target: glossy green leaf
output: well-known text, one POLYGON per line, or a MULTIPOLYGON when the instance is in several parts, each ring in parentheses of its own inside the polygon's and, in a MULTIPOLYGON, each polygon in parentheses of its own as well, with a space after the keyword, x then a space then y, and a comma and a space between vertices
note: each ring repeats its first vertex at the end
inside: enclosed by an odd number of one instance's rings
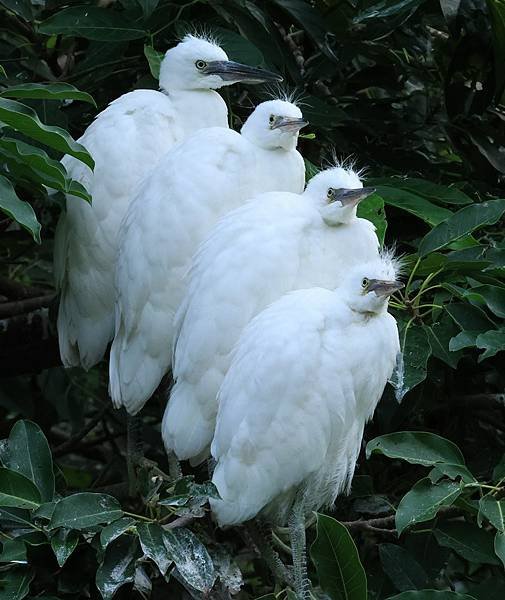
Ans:
POLYGON ((391 458, 401 459, 413 464, 418 464, 426 466, 432 466, 438 463, 446 463, 464 466, 465 462, 462 454, 458 447, 450 441, 435 434, 424 432, 396 432, 374 438, 367 444, 366 453, 367 458, 376 453, 383 454, 391 458))
POLYGON ((403 13, 410 13, 419 7, 423 2, 423 0, 380 0, 380 1, 361 12, 355 17, 354 22, 357 23, 364 23, 371 20, 374 21, 378 19, 387 19, 403 13))
POLYGON ((2 175, 0 175, 0 210, 16 221, 31 234, 33 238, 37 243, 41 242, 40 234, 41 226, 30 204, 19 199, 10 181, 2 175))
POLYGON ((465 291, 464 296, 470 301, 484 304, 496 315, 502 318, 505 318, 505 287, 502 287, 494 285, 480 285, 465 291))
POLYGON ((137 0, 139 5, 141 6, 143 14, 146 19, 151 16, 151 15, 158 5, 159 4, 159 0, 137 0))
POLYGON ((429 325, 424 325, 430 344, 433 356, 441 360, 449 366, 456 370, 461 354, 450 350, 449 342, 456 333, 457 329, 453 322, 449 320, 442 320, 429 325))
POLYGON ((501 533, 505 533, 505 501, 500 501, 490 496, 484 496, 479 501, 479 513, 483 516, 501 533))
POLYGON ((121 13, 112 9, 102 8, 89 6, 76 6, 64 9, 48 18, 39 25, 39 32, 46 34, 63 34, 69 36, 77 36, 99 41, 114 42, 140 39, 146 35, 145 31, 136 27, 134 22, 129 21, 123 17, 121 13))
POLYGON ((33 15, 32 4, 30 0, 0 0, 0 4, 13 12, 21 17, 26 21, 32 21, 33 15))
POLYGON ((486 350, 479 357, 479 361, 495 356, 497 353, 505 350, 505 332, 504 328, 499 330, 491 330, 478 335, 475 342, 477 348, 486 350))
POLYGON ((115 540, 129 529, 134 526, 136 522, 134 518, 128 517, 124 517, 115 521, 103 528, 100 533, 100 541, 102 548, 106 548, 108 544, 115 540))
POLYGON ((32 509, 38 507, 41 501, 40 494, 37 488, 31 480, 20 474, 6 468, 0 468, 0 506, 4 507, 25 508, 32 509))
POLYGON ((18 171, 31 180, 48 187, 57 190, 82 198, 91 203, 91 197, 83 186, 78 182, 71 179, 68 175, 64 167, 60 162, 50 158, 45 151, 35 146, 26 143, 20 140, 5 137, 0 139, 0 149, 6 162, 10 167, 14 166, 18 171))
POLYGON ((14 425, 9 436, 9 456, 8 467, 30 479, 38 488, 42 502, 49 502, 53 499, 55 486, 52 457, 48 442, 44 434, 38 425, 30 421, 24 420, 19 420, 14 425))
POLYGON ((25 542, 15 539, 10 540, 8 539, 2 539, 2 548, 0 554, 0 563, 15 563, 22 564, 27 563, 27 554, 25 542))
POLYGON ((505 568, 505 533, 500 531, 495 534, 494 543, 494 548, 496 556, 499 558, 505 568))
POLYGON ((31 138, 40 142, 63 153, 69 154, 80 160, 92 168, 94 167, 94 162, 92 158, 82 145, 74 141, 70 135, 63 129, 59 127, 46 125, 41 122, 36 112, 31 108, 16 101, 4 98, 0 98, 0 121, 31 138))
POLYGON ((340 523, 331 517, 317 513, 317 536, 310 549, 310 554, 316 569, 321 587, 333 600, 367 600, 367 581, 365 572, 359 558, 358 552, 352 538, 346 528, 340 523))
POLYGON ((434 204, 422 197, 413 193, 403 189, 397 189, 390 186, 376 185, 377 194, 381 196, 386 204, 397 207, 414 215, 432 226, 437 225, 452 215, 452 212, 447 209, 434 204))
POLYGON ((160 69, 162 59, 163 61, 164 54, 155 50, 152 46, 146 45, 144 47, 144 54, 148 62, 149 68, 152 76, 157 80, 159 79, 160 69))
POLYGON ((416 589, 423 589, 428 583, 428 577, 424 569, 406 549, 396 544, 384 543, 379 545, 379 554, 384 571, 388 576, 395 588, 400 591, 416 589))
POLYGON ((56 557, 59 566, 62 567, 78 545, 79 539, 79 535, 77 531, 64 528, 60 528, 51 538, 51 546, 56 557))
POLYGON ((161 573, 165 575, 172 561, 169 556, 167 549, 164 543, 164 531, 162 527, 155 523, 142 523, 137 526, 138 534, 141 546, 145 556, 151 559, 158 567, 161 573))
POLYGON ((435 467, 430 472, 428 476, 433 483, 437 483, 441 479, 446 476, 453 480, 457 480, 461 479, 464 483, 474 483, 476 480, 469 470, 464 466, 459 464, 437 463, 435 467))
POLYGON ((494 565, 499 563, 494 550, 494 538, 491 533, 471 523, 465 522, 448 522, 439 525, 434 531, 437 542, 442 546, 447 547, 453 550, 463 558, 473 563, 481 563, 494 565))
POLYGON ((422 239, 419 248, 419 252, 420 256, 425 256, 429 253, 440 249, 474 231, 482 226, 496 223, 505 211, 505 200, 500 199, 487 201, 479 204, 473 204, 463 208, 435 227, 422 239))
POLYGON ((456 352, 465 348, 474 347, 476 343, 477 338, 479 335, 479 331, 463 331, 450 339, 449 344, 449 350, 456 352))
POLYGON ((163 534, 164 542, 169 557, 175 564, 180 577, 193 588, 203 593, 207 593, 212 589, 216 576, 215 570, 211 559, 206 548, 192 532, 184 528, 176 528, 178 529, 164 530, 163 534))
POLYGON ((140 554, 136 537, 127 535, 124 535, 110 543, 106 549, 104 558, 96 573, 96 584, 102 596, 103 600, 110 600, 121 586, 134 581, 135 573, 135 563, 140 554))
POLYGON ((367 179, 367 185, 381 185, 390 186, 397 189, 405 190, 436 203, 460 205, 466 205, 472 203, 472 199, 463 192, 454 186, 449 187, 437 184, 433 182, 417 178, 390 177, 388 178, 375 178, 367 179))
POLYGON ((452 302, 445 306, 445 310, 463 331, 469 330, 474 331, 485 331, 493 327, 493 323, 487 316, 485 312, 481 308, 472 305, 466 302, 462 303, 456 302, 452 302))
POLYGON ((372 222, 376 228, 377 236, 382 247, 387 227, 387 223, 384 208, 384 200, 377 194, 373 194, 359 203, 357 212, 358 217, 366 219, 372 222))
POLYGON ((400 502, 395 516, 396 526, 399 535, 408 527, 417 523, 424 522, 433 519, 441 506, 450 506, 458 497, 462 493, 462 488, 459 483, 452 481, 442 481, 436 484, 432 483, 429 478, 424 478, 415 484, 411 490, 404 496, 400 502))
POLYGON ((396 397, 400 401, 406 393, 422 382, 426 379, 428 360, 431 354, 431 346, 426 332, 422 327, 415 325, 410 325, 405 334, 405 323, 400 323, 400 335, 402 352, 400 360, 402 367, 397 375, 398 380, 396 383, 396 397))
POLYGON ((231 59, 238 62, 254 66, 264 65, 265 61, 262 51, 249 40, 234 31, 220 27, 215 27, 213 30, 220 41, 220 45, 231 59))
POLYGON ((107 524, 122 517, 123 513, 118 502, 114 497, 104 494, 86 492, 82 492, 64 498, 58 502, 54 510, 50 524, 50 528, 64 527, 72 529, 84 530, 94 526, 106 523, 107 524))
POLYGON ((30 584, 33 579, 35 574, 34 571, 26 567, 20 567, 15 569, 10 569, 7 571, 0 572, 0 588, 1 600, 21 600, 29 594, 30 584))
POLYGON ((71 84, 59 83, 41 84, 43 83, 29 83, 13 85, 0 92, 0 97, 11 98, 44 99, 49 100, 66 100, 68 99, 81 101, 89 103, 96 107, 96 103, 90 94, 80 91, 71 84))
POLYGON ((388 600, 475 600, 474 597, 467 594, 450 591, 444 591, 425 589, 426 590, 414 591, 407 591, 397 595, 388 598, 388 600))

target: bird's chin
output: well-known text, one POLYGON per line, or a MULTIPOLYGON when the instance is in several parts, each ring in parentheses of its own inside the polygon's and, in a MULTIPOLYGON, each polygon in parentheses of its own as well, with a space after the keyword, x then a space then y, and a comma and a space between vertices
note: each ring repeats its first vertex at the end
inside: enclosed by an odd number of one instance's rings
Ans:
POLYGON ((280 142, 280 147, 287 151, 291 151, 296 149, 298 141, 298 133, 294 134, 282 134, 280 142))

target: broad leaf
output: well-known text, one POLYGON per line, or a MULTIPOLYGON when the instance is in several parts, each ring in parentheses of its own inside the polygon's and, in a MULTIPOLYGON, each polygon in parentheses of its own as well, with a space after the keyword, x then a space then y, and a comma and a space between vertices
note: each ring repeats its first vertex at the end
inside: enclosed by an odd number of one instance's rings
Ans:
POLYGON ((145 556, 151 559, 158 567, 163 576, 165 575, 172 561, 168 554, 167 549, 164 543, 164 531, 162 527, 155 523, 142 523, 136 526, 141 546, 145 556))
POLYGON ((29 593, 30 584, 36 572, 26 567, 24 568, 10 569, 7 571, 0 572, 0 584, 1 600, 21 600, 26 597, 29 593))
POLYGON ((46 125, 41 122, 36 112, 31 108, 16 101, 0 98, 0 121, 31 138, 40 142, 63 153, 69 154, 80 160, 92 168, 94 167, 94 161, 84 147, 80 144, 74 141, 70 135, 63 129, 59 127, 46 125))
POLYGON ((377 236, 382 247, 387 227, 387 223, 384 210, 384 200, 377 194, 373 194, 358 204, 358 212, 357 210, 358 217, 366 219, 373 223, 376 228, 377 236))
MULTIPOLYGON (((437 225, 452 215, 452 212, 434 204, 420 196, 406 190, 394 188, 390 186, 376 185, 377 194, 381 196, 386 204, 399 208, 413 214, 432 226, 437 225)), ((366 184, 373 185, 373 179, 366 184)))
POLYGON ((137 539, 134 536, 124 535, 110 543, 106 549, 104 558, 96 573, 96 584, 104 600, 110 600, 121 586, 134 581, 136 559, 140 556, 137 539))
POLYGON ((487 518, 490 523, 500 532, 505 534, 505 501, 500 501, 490 496, 485 496, 479 500, 479 516, 481 515, 487 518))
POLYGON ((61 500, 56 504, 50 524, 50 528, 65 527, 72 529, 84 530, 94 526, 115 521, 124 515, 117 500, 113 497, 106 494, 84 492, 71 495, 61 500))
POLYGON ((396 189, 400 189, 405 190, 436 203, 462 205, 472 204, 472 199, 463 192, 454 186, 449 187, 437 184, 433 182, 417 178, 389 177, 391 178, 377 178, 367 179, 367 185, 379 185, 390 186, 396 189))
POLYGON ((465 466, 464 458, 458 447, 448 440, 435 434, 424 432, 396 432, 375 438, 368 443, 366 449, 367 459, 374 453, 384 454, 390 458, 396 458, 404 460, 412 464, 418 464, 426 466, 432 466, 438 463, 446 463, 465 466))
POLYGON ((61 568, 77 546, 79 539, 79 535, 77 531, 64 528, 60 528, 51 538, 51 545, 58 563, 61 568))
POLYGON ((502 563, 505 568, 505 533, 498 531, 495 536, 494 541, 494 547, 495 553, 502 563))
POLYGON ((458 497, 463 489, 459 483, 452 481, 442 481, 436 484, 432 483, 429 478, 424 478, 415 484, 411 490, 402 498, 395 514, 396 527, 399 535, 408 527, 417 523, 424 522, 433 519, 441 506, 450 506, 458 497))
POLYGON ((367 579, 355 545, 347 529, 340 523, 331 517, 317 513, 317 536, 310 549, 310 554, 316 569, 321 587, 333 600, 367 600, 367 579))
POLYGON ((404 548, 395 544, 385 543, 379 546, 379 554, 383 568, 394 586, 400 591, 416 589, 423 589, 428 583, 428 577, 423 568, 411 554, 404 548))
POLYGON ((82 101, 92 104, 96 107, 96 103, 90 94, 80 91, 72 85, 65 83, 52 83, 48 84, 34 83, 27 83, 10 86, 6 89, 0 92, 0 96, 8 98, 21 98, 36 99, 59 100, 64 100, 68 99, 82 101))
POLYGON ((216 576, 213 564, 206 548, 192 532, 184 528, 169 530, 164 530, 163 534, 164 542, 169 557, 175 564, 180 577, 193 588, 203 593, 207 593, 212 589, 216 576))
POLYGON ((49 502, 53 499, 55 487, 52 457, 46 437, 38 425, 30 421, 20 420, 14 424, 9 436, 9 461, 7 466, 31 480, 38 488, 42 502, 49 502))
POLYGON ((60 34, 83 37, 92 40, 114 42, 138 39, 146 36, 145 31, 136 27, 123 17, 121 13, 112 9, 101 8, 92 6, 76 6, 66 8, 48 18, 39 25, 39 32, 46 34, 60 34))
POLYGON ((427 363, 431 353, 431 346, 426 332, 422 327, 415 325, 410 325, 405 335, 405 322, 400 325, 400 336, 402 348, 402 352, 399 358, 398 370, 395 385, 396 389, 395 394, 398 401, 402 400, 406 393, 425 380, 427 372, 427 363))
POLYGON ((133 518, 129 517, 123 517, 113 522, 102 529, 100 533, 100 541, 102 548, 106 548, 109 544, 120 536, 133 526, 134 526, 136 522, 133 518))
POLYGON ((388 598, 388 600, 477 600, 472 596, 466 594, 450 591, 442 591, 426 589, 425 590, 415 591, 407 591, 397 595, 388 598))
POLYGON ((9 10, 22 17, 26 21, 32 22, 33 18, 32 4, 30 0, 0 0, 0 4, 4 6, 9 10))
POLYGON ((485 359, 496 355, 497 353, 505 350, 505 329, 501 329, 499 330, 491 330, 481 334, 476 337, 475 344, 479 349, 483 349, 486 351, 479 356, 479 362, 485 359))
POLYGON ((26 544, 22 541, 16 539, 10 540, 5 538, 2 543, 2 550, 0 554, 0 563, 16 563, 20 564, 27 563, 27 557, 26 544))
POLYGON ((40 234, 41 226, 30 204, 19 199, 10 181, 2 175, 0 175, 0 210, 16 221, 31 234, 33 238, 37 243, 41 242, 40 234))
POLYGON ((463 208, 435 227, 422 239, 419 248, 419 252, 420 256, 424 256, 429 253, 444 247, 483 226, 493 224, 497 222, 505 211, 505 200, 498 199, 471 205, 463 208))
POLYGON ((152 76, 157 80, 159 80, 160 68, 161 62, 164 56, 164 54, 155 50, 152 46, 144 45, 144 54, 148 62, 149 68, 152 76))
POLYGON ((32 509, 38 507, 41 501, 39 491, 32 481, 24 476, 18 473, 5 468, 0 468, 0 506, 4 507, 25 508, 32 509))
POLYGON ((437 542, 442 546, 450 548, 465 559, 473 563, 500 564, 494 550, 494 539, 491 533, 470 523, 464 522, 448 522, 440 525, 434 532, 437 542))

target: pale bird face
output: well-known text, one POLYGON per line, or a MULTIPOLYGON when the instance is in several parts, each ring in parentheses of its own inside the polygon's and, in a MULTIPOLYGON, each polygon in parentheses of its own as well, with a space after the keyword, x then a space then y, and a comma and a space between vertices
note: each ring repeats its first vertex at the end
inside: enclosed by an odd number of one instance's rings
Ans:
POLYGON ((160 86, 165 89, 216 89, 239 82, 254 83, 281 81, 282 77, 268 71, 230 61, 227 55, 219 46, 204 39, 191 36, 186 36, 182 42, 167 52, 160 68, 160 86))
POLYGON ((350 307, 357 312, 375 314, 385 310, 390 296, 405 286, 398 280, 398 268, 394 260, 388 257, 384 258, 379 257, 376 261, 355 267, 345 280, 343 292, 346 296, 350 307))
POLYGON ((292 150, 296 148, 299 132, 308 123, 304 118, 299 108, 289 102, 278 100, 274 100, 265 102, 257 106, 245 123, 241 131, 241 133, 263 148, 268 149, 274 149, 281 148, 287 150, 292 150))

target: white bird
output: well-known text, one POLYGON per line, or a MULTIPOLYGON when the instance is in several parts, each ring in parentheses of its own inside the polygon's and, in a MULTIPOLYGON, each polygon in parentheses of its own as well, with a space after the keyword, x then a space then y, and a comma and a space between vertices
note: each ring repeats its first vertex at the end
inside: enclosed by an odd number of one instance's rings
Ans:
POLYGON ((131 415, 136 414, 150 397, 170 367, 173 331, 173 318, 185 291, 185 276, 198 245, 221 216, 240 205, 254 194, 278 189, 299 193, 304 186, 304 162, 296 147, 299 130, 306 124, 298 107, 285 101, 273 100, 259 104, 244 124, 240 134, 230 129, 212 128, 196 132, 162 159, 130 207, 121 228, 116 275, 116 328, 110 356, 109 391, 115 407, 123 405, 131 415))
POLYGON ((62 162, 73 179, 82 183, 92 195, 92 206, 72 196, 67 196, 67 213, 61 217, 56 233, 54 266, 56 282, 61 292, 58 320, 58 332, 61 358, 65 366, 83 366, 86 370, 101 360, 114 331, 114 294, 113 277, 119 225, 139 183, 169 148, 195 130, 213 126, 228 127, 226 103, 214 89, 241 81, 256 83, 282 79, 278 75, 229 61, 224 51, 217 45, 205 39, 188 36, 175 47, 167 51, 160 68, 160 91, 138 90, 126 94, 113 101, 94 121, 79 140, 96 160, 94 171, 73 157, 65 156, 62 162))
POLYGON ((387 312, 388 296, 403 286, 397 282, 397 264, 387 255, 372 262, 356 266, 347 273, 336 291, 316 288, 289 293, 262 312, 245 329, 235 349, 232 363, 219 392, 219 409, 211 453, 217 462, 212 480, 222 499, 211 501, 211 507, 220 526, 237 524, 256 517, 278 524, 290 523, 296 588, 299 598, 307 598, 307 582, 303 579, 304 539, 304 518, 322 506, 331 506, 339 493, 349 489, 361 443, 364 426, 371 417, 395 365, 395 360, 400 348, 396 320, 387 312))
POLYGON ((303 194, 276 192, 261 195, 230 213, 219 222, 199 248, 192 265, 186 295, 176 316, 173 371, 175 383, 163 419, 162 433, 167 452, 173 451, 179 459, 191 459, 194 464, 207 456, 214 431, 217 411, 217 393, 230 363, 232 350, 247 323, 272 302, 291 290, 313 287, 335 288, 350 267, 378 256, 379 244, 372 222, 356 217, 357 203, 374 192, 373 188, 364 188, 358 174, 352 170, 339 166, 319 173, 310 180, 303 194))

